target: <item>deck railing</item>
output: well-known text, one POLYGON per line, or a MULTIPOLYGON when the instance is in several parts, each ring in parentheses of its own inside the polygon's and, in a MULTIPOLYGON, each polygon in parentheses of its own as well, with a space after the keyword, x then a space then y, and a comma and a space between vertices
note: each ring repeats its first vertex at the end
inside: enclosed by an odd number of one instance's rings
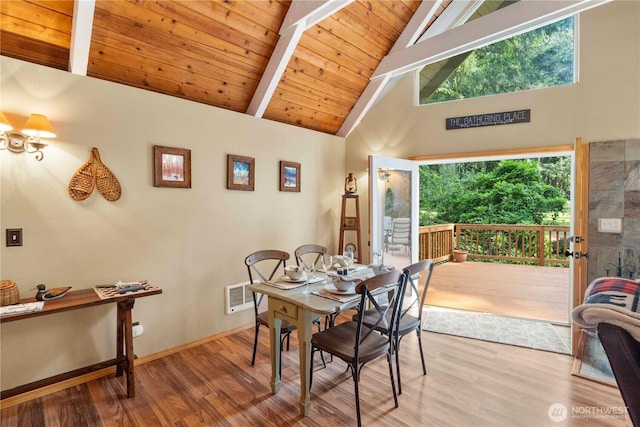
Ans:
POLYGON ((436 262, 451 260, 454 248, 468 251, 470 259, 481 260, 491 260, 509 262, 522 262, 540 265, 552 265, 565 266, 570 263, 563 253, 568 249, 569 230, 568 226, 466 224, 441 224, 443 225, 423 226, 419 228, 419 259, 431 258, 436 262))

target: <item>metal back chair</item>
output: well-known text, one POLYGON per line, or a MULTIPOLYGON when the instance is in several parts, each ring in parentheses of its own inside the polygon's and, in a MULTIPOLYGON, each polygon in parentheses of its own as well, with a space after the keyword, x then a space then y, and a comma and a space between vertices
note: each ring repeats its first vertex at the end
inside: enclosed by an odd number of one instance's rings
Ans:
POLYGON ((307 265, 311 265, 310 262, 313 262, 313 265, 318 265, 319 261, 321 265, 321 259, 323 255, 327 253, 327 248, 323 246, 314 244, 306 244, 297 248, 294 253, 296 259, 296 263, 299 267, 302 264, 306 263, 307 265))
MULTIPOLYGON (((313 360, 313 353, 317 350, 321 350, 339 358, 346 362, 351 371, 354 382, 357 418, 357 424, 361 427, 359 388, 360 372, 365 364, 384 355, 388 360, 390 380, 396 409, 398 402, 392 364, 392 350, 394 345, 392 339, 397 324, 403 297, 405 282, 405 274, 399 271, 391 271, 370 278, 357 284, 355 288, 356 293, 360 295, 359 307, 374 307, 366 312, 373 324, 369 326, 363 322, 365 314, 365 310, 359 310, 356 320, 351 320, 315 334, 311 338, 312 350, 311 359, 313 360), (386 287, 390 295, 388 305, 380 305, 376 298, 380 293, 381 289, 386 287), (377 326, 383 326, 392 332, 387 336, 377 332, 377 326)), ((313 376, 313 361, 311 367, 310 384, 313 376)))
POLYGON ((407 283, 406 287, 410 294, 410 299, 405 298, 400 316, 397 330, 396 351, 396 361, 399 390, 400 395, 402 392, 401 385, 399 359, 398 355, 399 351, 400 342, 403 337, 415 331, 418 338, 421 360, 423 371, 423 375, 427 375, 422 342, 422 330, 423 308, 434 267, 432 260, 428 259, 413 264, 405 268, 404 272, 407 277, 407 283), (419 280, 423 273, 427 275, 421 292, 419 292, 419 280))
MULTIPOLYGON (((246 257, 245 261, 248 271, 250 284, 257 280, 264 282, 273 280, 280 272, 284 273, 286 262, 290 257, 289 253, 277 250, 262 250, 253 253, 246 257)), ((251 364, 254 365, 256 356, 260 326, 266 326, 268 329, 268 311, 259 312, 259 309, 265 295, 252 291, 254 304, 255 322, 255 337, 251 364)), ((282 350, 285 338, 287 342, 287 351, 289 348, 289 343, 290 333, 297 328, 287 321, 283 320, 281 327, 281 348, 282 350)))
MULTIPOLYGON (((395 353, 398 384, 398 394, 402 394, 399 357, 399 348, 401 339, 405 336, 415 331, 418 337, 422 366, 424 375, 427 374, 421 337, 422 327, 422 313, 425 300, 434 267, 432 260, 427 259, 408 266, 403 271, 406 277, 406 287, 400 313, 398 317, 398 324, 395 330, 393 340, 395 353), (427 275, 422 292, 419 292, 419 280, 421 275, 426 272, 427 275)), ((365 324, 373 327, 377 313, 367 310, 364 319, 365 324)), ((376 330, 385 335, 389 335, 393 332, 383 324, 379 324, 375 326, 376 330)))

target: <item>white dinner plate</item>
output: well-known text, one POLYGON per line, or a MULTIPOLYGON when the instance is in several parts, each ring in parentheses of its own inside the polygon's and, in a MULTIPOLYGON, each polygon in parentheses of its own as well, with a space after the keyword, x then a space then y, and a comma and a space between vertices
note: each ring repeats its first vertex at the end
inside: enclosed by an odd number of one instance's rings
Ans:
POLYGON ((307 281, 305 280, 307 279, 303 277, 299 279, 293 279, 287 276, 283 276, 282 279, 283 281, 291 283, 299 283, 307 281))
POLYGON ((325 285, 324 289, 331 293, 339 295, 354 295, 356 294, 355 289, 355 285, 350 288, 350 290, 346 291, 341 291, 336 288, 333 284, 328 284, 326 285, 325 285))

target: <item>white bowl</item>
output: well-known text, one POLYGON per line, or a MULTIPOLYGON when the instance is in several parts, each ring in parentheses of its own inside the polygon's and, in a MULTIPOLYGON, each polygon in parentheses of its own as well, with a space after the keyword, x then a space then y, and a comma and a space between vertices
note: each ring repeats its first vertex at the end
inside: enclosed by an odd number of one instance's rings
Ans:
POLYGON ((338 255, 336 255, 335 257, 334 255, 334 260, 342 267, 348 267, 348 265, 346 261, 342 256, 338 255))
POLYGON ((342 291, 348 291, 352 289, 354 287, 355 283, 352 281, 335 280, 333 284, 337 290, 342 291))
POLYGON ((289 266, 285 268, 285 274, 292 280, 301 280, 304 274, 303 270, 297 266, 289 266))

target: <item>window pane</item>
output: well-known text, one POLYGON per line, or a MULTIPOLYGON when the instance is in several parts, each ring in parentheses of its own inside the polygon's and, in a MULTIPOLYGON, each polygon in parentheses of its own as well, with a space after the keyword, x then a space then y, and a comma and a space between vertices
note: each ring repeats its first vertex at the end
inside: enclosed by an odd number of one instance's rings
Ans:
POLYGON ((421 72, 420 102, 424 104, 541 88, 570 84, 574 82, 574 25, 573 16, 549 25, 441 62, 427 66, 421 72))

